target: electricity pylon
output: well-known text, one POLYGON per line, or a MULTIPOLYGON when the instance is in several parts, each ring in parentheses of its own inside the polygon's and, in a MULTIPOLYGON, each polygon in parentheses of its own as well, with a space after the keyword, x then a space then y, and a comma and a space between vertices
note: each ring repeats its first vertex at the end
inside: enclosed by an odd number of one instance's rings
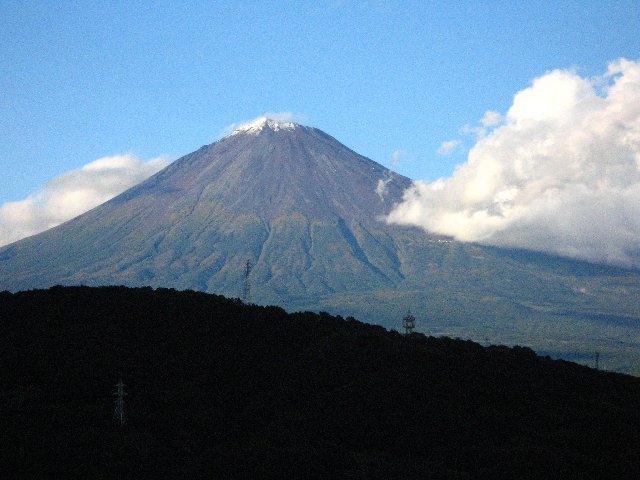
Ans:
POLYGON ((124 398, 127 394, 123 391, 125 386, 121 377, 117 385, 115 385, 117 389, 114 395, 116 396, 114 412, 114 418, 122 427, 125 423, 124 398))
POLYGON ((403 326, 405 330, 405 335, 410 335, 415 327, 416 318, 412 315, 410 311, 409 310, 407 314, 403 319, 403 326))
POLYGON ((244 279, 243 284, 242 299, 245 304, 250 303, 251 299, 251 285, 249 276, 252 268, 251 261, 247 260, 244 266, 244 279))

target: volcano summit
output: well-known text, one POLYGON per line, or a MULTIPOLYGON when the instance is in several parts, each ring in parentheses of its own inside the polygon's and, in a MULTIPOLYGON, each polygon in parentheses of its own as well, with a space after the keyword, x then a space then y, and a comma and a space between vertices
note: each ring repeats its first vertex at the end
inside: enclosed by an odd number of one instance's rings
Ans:
POLYGON ((352 289, 369 290, 395 286, 404 277, 390 228, 381 219, 399 199, 411 181, 355 153, 319 130, 291 123, 282 123, 264 118, 238 128, 230 135, 178 160, 161 172, 101 206, 65 224, 2 250, 2 260, 12 274, 0 286, 13 289, 44 287, 53 284, 112 284, 166 286, 189 288, 235 296, 239 295, 242 265, 248 260, 252 263, 253 299, 287 305, 292 297, 318 296, 352 289))
POLYGON ((620 370, 632 370, 633 360, 619 342, 628 342, 629 333, 640 334, 640 273, 523 251, 498 249, 457 242, 415 229, 389 225, 384 219, 412 181, 356 153, 318 129, 264 118, 242 126, 222 139, 181 158, 157 174, 102 205, 62 225, 0 249, 0 289, 21 290, 56 285, 115 285, 167 287, 199 290, 237 297, 242 293, 244 264, 249 260, 252 301, 275 304, 291 309, 325 310, 398 328, 399 318, 409 307, 422 322, 417 325, 428 332, 527 345, 559 354, 590 355, 596 347, 620 370))

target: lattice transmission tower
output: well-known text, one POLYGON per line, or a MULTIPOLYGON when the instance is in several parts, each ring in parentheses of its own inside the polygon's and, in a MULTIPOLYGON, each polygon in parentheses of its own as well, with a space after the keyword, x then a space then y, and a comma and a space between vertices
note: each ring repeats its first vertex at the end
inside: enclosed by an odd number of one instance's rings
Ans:
POLYGON ((413 331, 415 328, 416 319, 415 318, 411 313, 409 310, 407 314, 403 319, 403 326, 405 330, 405 335, 409 335, 414 332, 413 331))
POLYGON ((242 299, 245 304, 251 303, 251 289, 250 274, 252 267, 251 261, 247 260, 243 268, 244 274, 243 286, 242 293, 242 299))
POLYGON ((121 377, 119 381, 115 386, 117 389, 114 394, 116 398, 114 402, 115 403, 114 414, 114 418, 119 425, 122 426, 125 424, 125 405, 124 398, 127 394, 124 391, 125 384, 123 382, 121 377))

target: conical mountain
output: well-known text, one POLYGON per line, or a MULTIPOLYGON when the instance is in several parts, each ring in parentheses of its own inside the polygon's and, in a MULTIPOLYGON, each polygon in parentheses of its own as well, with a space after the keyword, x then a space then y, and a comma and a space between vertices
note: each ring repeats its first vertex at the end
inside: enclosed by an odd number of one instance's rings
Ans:
POLYGON ((181 158, 162 171, 106 203, 58 227, 0 249, 0 289, 21 290, 62 284, 150 286, 201 290, 239 298, 243 291, 243 266, 251 262, 250 289, 252 302, 277 304, 289 309, 324 310, 398 328, 407 308, 418 318, 418 328, 428 332, 512 344, 519 343, 587 363, 597 349, 613 368, 640 373, 640 305, 640 273, 523 251, 498 249, 456 242, 414 229, 387 225, 383 218, 400 199, 411 181, 356 153, 318 129, 263 119, 240 128, 230 135, 181 158))
POLYGON ((13 245, 2 251, 2 262, 11 275, 3 279, 1 287, 19 289, 56 284, 143 284, 188 288, 239 296, 242 266, 248 259, 254 266, 251 276, 253 300, 283 303, 293 297, 368 288, 392 287, 402 277, 392 238, 386 233, 387 227, 380 219, 400 197, 411 181, 357 154, 319 130, 294 124, 263 119, 238 130, 226 137, 178 160, 161 172, 103 205, 59 227, 13 245))

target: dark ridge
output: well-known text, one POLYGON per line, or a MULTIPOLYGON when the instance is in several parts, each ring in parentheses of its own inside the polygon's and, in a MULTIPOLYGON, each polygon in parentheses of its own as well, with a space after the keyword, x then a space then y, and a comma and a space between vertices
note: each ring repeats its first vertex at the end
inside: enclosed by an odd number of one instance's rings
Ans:
POLYGON ((261 307, 210 294, 166 289, 111 287, 58 287, 19 293, 0 292, 0 364, 4 368, 0 390, 0 465, 3 479, 21 478, 258 479, 498 479, 507 478, 640 479, 640 378, 597 371, 568 362, 537 356, 529 348, 483 347, 470 341, 402 334, 346 318, 308 312, 289 314, 279 307, 261 307), (121 377, 125 385, 125 424, 121 426, 113 419, 115 385, 121 377))
POLYGON ((298 126, 292 129, 263 128, 261 132, 232 134, 181 158, 148 179, 111 200, 59 226, 0 248, 0 290, 18 291, 62 285, 128 285, 201 290, 230 297, 239 295, 243 287, 243 265, 251 261, 251 299, 260 305, 279 305, 287 310, 322 311, 358 317, 389 327, 397 324, 399 312, 415 311, 422 330, 507 344, 526 344, 537 350, 587 356, 601 351, 607 368, 640 376, 640 273, 527 251, 492 248, 432 235, 418 229, 386 224, 384 218, 402 198, 412 181, 359 154, 317 129, 298 126), (382 196, 378 188, 382 181, 388 191, 382 196))

